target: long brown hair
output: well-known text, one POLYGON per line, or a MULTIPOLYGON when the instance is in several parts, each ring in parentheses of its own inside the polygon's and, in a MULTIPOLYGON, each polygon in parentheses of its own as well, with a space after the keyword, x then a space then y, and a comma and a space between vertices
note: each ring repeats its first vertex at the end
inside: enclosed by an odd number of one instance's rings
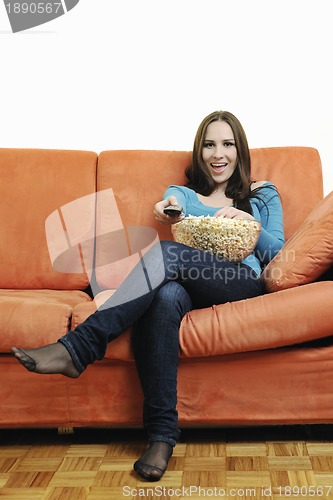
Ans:
POLYGON ((255 190, 251 191, 251 164, 250 155, 247 138, 244 130, 238 119, 231 113, 227 111, 215 111, 204 118, 199 127, 195 137, 192 155, 192 161, 185 171, 188 181, 187 186, 204 196, 209 196, 216 188, 215 183, 202 158, 202 151, 208 127, 212 122, 219 121, 226 121, 233 131, 237 153, 237 162, 236 167, 232 175, 228 181, 225 193, 227 197, 233 200, 235 207, 252 214, 251 206, 249 201, 251 197, 255 196, 255 190))

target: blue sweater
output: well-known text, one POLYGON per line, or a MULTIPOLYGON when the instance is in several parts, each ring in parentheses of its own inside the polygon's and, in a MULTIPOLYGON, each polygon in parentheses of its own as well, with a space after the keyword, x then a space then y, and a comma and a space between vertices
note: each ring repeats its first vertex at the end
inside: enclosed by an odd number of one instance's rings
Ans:
MULTIPOLYGON (((261 232, 254 252, 244 259, 243 263, 249 266, 256 272, 258 276, 261 274, 262 266, 266 264, 276 255, 283 245, 285 241, 284 237, 282 208, 280 198, 275 186, 269 182, 265 182, 256 193, 259 198, 251 198, 250 202, 252 209, 254 218, 262 224, 261 232)), ((166 199, 171 196, 175 196, 178 202, 183 208, 185 216, 192 215, 196 216, 205 215, 212 216, 220 209, 203 204, 199 199, 195 191, 187 187, 173 185, 168 187, 162 199, 166 199)))

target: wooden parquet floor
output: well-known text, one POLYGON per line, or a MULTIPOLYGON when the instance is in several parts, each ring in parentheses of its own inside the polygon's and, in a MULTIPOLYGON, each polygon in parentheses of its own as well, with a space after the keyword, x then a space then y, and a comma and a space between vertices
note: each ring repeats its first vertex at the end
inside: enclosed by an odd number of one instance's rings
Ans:
POLYGON ((139 479, 132 470, 133 464, 146 447, 142 431, 128 430, 96 429, 77 430, 71 435, 58 435, 56 430, 0 430, 0 499, 23 500, 77 500, 164 499, 189 498, 196 500, 204 498, 263 499, 333 499, 333 426, 307 426, 215 429, 188 429, 183 431, 182 441, 176 447, 167 472, 158 483, 149 483, 139 479))

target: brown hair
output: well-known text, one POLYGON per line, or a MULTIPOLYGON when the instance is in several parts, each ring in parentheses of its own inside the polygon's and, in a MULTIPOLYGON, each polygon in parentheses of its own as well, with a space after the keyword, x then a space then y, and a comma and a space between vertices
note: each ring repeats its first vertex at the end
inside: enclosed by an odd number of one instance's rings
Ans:
POLYGON ((216 188, 215 183, 202 158, 202 151, 208 127, 212 122, 219 121, 226 121, 233 131, 237 153, 237 162, 236 167, 232 175, 228 181, 225 193, 227 197, 233 200, 235 207, 252 214, 252 211, 249 199, 253 196, 256 190, 251 191, 251 164, 250 155, 247 138, 244 130, 238 119, 231 113, 227 111, 215 111, 204 118, 199 127, 195 137, 192 155, 192 161, 185 171, 188 181, 187 186, 200 194, 207 196, 211 194, 216 188))

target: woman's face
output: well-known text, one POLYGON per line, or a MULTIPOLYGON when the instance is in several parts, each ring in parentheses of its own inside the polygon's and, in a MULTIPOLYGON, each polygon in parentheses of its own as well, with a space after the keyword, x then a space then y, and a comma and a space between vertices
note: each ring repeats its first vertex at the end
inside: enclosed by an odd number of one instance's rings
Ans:
POLYGON ((220 185, 227 182, 235 170, 237 161, 237 151, 233 132, 229 124, 224 121, 215 121, 208 125, 202 151, 202 158, 216 184, 220 185))

